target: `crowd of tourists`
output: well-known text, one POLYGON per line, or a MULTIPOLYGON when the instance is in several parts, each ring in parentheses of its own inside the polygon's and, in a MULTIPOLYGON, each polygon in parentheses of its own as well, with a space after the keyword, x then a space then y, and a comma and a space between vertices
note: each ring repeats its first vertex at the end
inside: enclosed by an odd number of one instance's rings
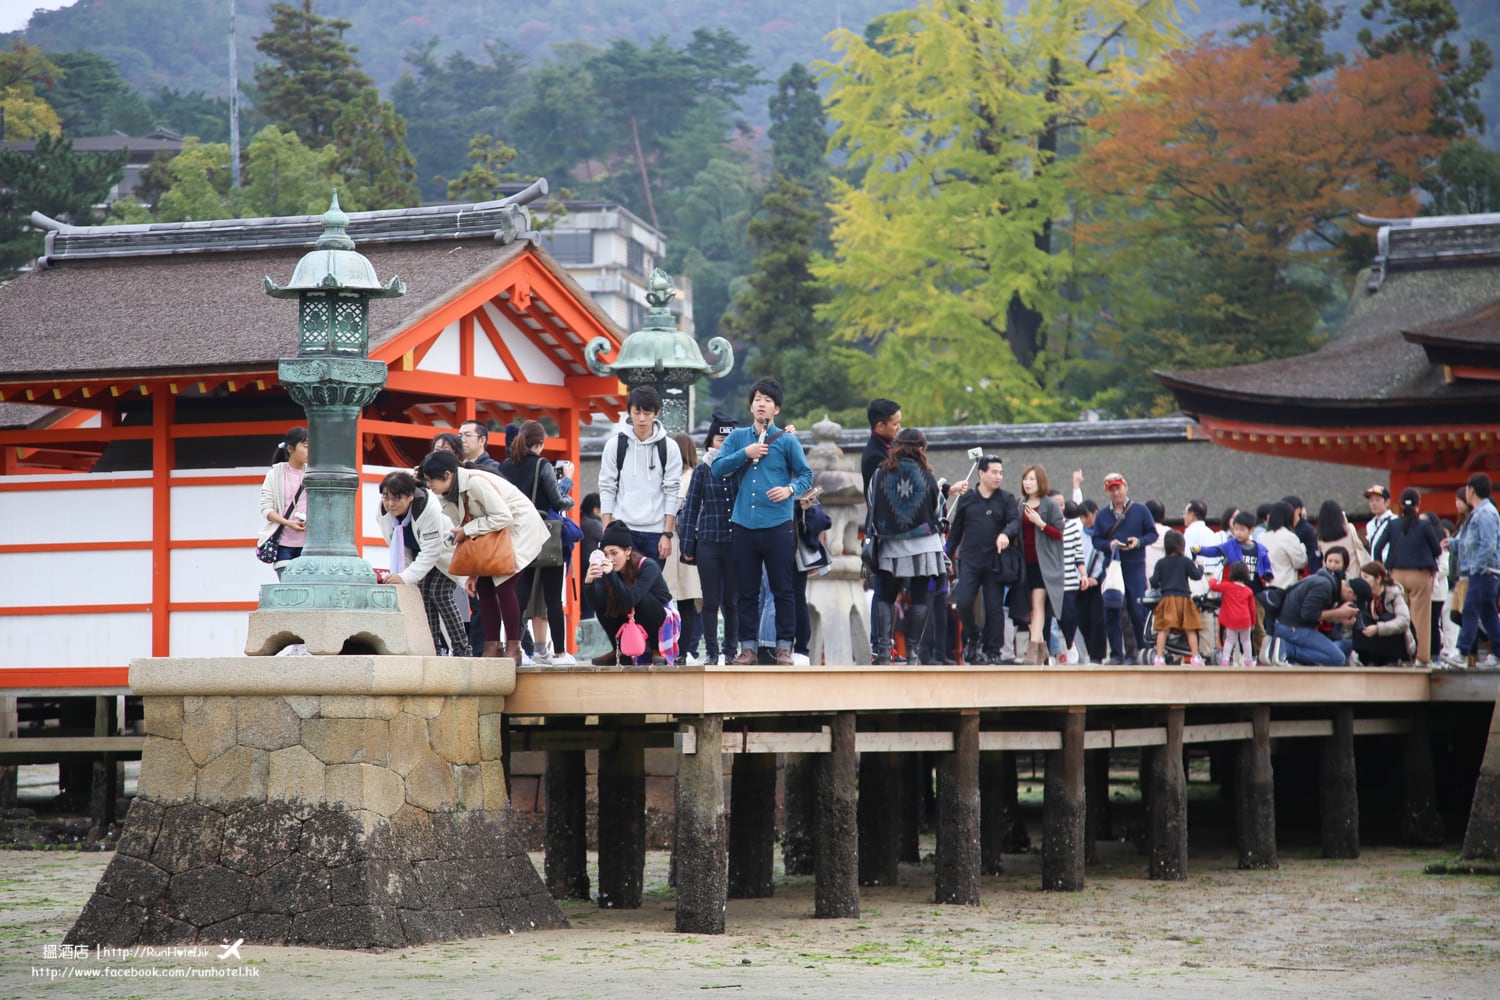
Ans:
MULTIPOLYGON (((1022 468, 1018 494, 1005 489, 1002 457, 975 448, 970 478, 949 483, 934 473, 922 432, 903 427, 899 403, 882 397, 867 406, 870 435, 860 460, 867 512, 861 553, 871 597, 870 657, 876 664, 1057 663, 1396 665, 1497 666, 1495 654, 1480 655, 1500 629, 1500 527, 1487 474, 1475 473, 1457 493, 1453 521, 1421 510, 1421 491, 1373 485, 1364 494, 1370 515, 1362 534, 1335 500, 1323 501, 1314 520, 1299 496, 1228 509, 1213 523, 1204 500, 1190 500, 1173 526, 1160 502, 1133 500, 1126 475, 1113 471, 1100 478, 1104 501, 1087 498, 1083 470, 1072 471, 1070 496, 1053 487, 1047 468, 1034 463, 1022 468)), ((777 423, 784 395, 775 379, 761 379, 748 392, 748 419, 716 412, 701 440, 665 432, 657 391, 637 386, 627 396, 627 413, 600 452, 599 492, 585 496, 577 523, 565 515, 573 505, 572 464, 542 458, 548 435, 537 420, 507 426, 504 462, 488 454, 489 427, 475 420, 437 436, 417 469, 389 473, 381 483, 378 522, 388 547, 380 579, 419 588, 436 648, 453 655, 509 656, 522 663, 572 665, 563 599, 575 546, 582 546, 579 597, 584 617, 596 617, 612 647, 595 663, 809 663, 808 579, 832 565, 822 535, 830 526, 798 437, 777 423)), ((262 486, 260 556, 281 573, 306 543, 307 431, 299 426, 285 434, 262 486)))

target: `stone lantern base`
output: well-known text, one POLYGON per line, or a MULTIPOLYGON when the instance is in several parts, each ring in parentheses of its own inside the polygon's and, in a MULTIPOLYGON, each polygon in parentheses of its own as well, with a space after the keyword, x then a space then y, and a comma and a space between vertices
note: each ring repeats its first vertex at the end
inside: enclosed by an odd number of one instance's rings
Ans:
POLYGON ((510 827, 508 796, 501 758, 503 695, 514 689, 514 665, 509 660, 350 655, 322 657, 135 660, 130 684, 144 699, 147 732, 138 796, 126 820, 117 852, 66 941, 110 945, 245 942, 351 948, 382 948, 567 925, 510 827))

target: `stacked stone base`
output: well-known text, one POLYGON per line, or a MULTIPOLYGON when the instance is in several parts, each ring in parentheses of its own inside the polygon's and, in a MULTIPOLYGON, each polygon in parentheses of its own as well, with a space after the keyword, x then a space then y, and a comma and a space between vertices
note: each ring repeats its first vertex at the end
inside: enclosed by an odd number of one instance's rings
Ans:
POLYGON ((501 752, 503 691, 513 689, 513 668, 508 661, 410 657, 297 657, 294 665, 268 658, 228 661, 137 661, 131 683, 145 695, 146 729, 139 791, 113 860, 66 941, 89 945, 221 943, 291 944, 360 949, 398 947, 440 940, 567 926, 514 830, 501 752), (340 691, 444 691, 440 694, 308 694, 309 683, 340 691), (201 695, 152 692, 235 688, 239 691, 201 695), (278 685, 286 694, 243 694, 278 685))
POLYGON ((67 937, 67 942, 119 946, 234 942, 360 949, 392 948, 444 940, 567 926, 528 858, 508 834, 505 812, 430 813, 408 804, 369 833, 356 813, 327 805, 309 809, 285 803, 241 801, 209 806, 192 803, 169 805, 138 799, 128 818, 124 835, 95 893, 67 937))

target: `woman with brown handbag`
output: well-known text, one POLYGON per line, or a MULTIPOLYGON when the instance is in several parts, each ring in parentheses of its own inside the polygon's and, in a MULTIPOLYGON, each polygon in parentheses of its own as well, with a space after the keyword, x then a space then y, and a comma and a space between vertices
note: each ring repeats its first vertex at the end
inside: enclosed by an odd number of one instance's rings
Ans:
POLYGON ((506 637, 504 654, 520 664, 520 608, 515 590, 516 574, 533 562, 549 535, 531 499, 501 476, 460 466, 456 454, 437 450, 424 459, 420 470, 428 488, 442 500, 444 513, 458 526, 451 566, 454 576, 469 576, 467 590, 478 598, 484 633, 483 656, 501 656, 500 635, 502 626, 506 637))

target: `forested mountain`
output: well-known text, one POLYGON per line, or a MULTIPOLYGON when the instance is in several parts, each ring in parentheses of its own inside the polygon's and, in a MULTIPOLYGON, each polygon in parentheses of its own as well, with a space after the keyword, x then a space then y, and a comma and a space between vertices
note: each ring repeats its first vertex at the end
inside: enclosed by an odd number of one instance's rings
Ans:
MULTIPOLYGON (((602 47, 619 37, 642 45, 659 36, 680 45, 698 28, 727 29, 749 46, 751 60, 770 81, 796 61, 808 65, 831 56, 826 35, 839 26, 859 32, 873 15, 916 4, 896 0, 498 0, 316 0, 319 15, 351 21, 347 40, 358 48, 363 67, 385 95, 401 74, 406 53, 436 37, 439 55, 455 50, 479 60, 490 42, 515 51, 533 63, 549 61, 554 46, 578 43, 602 47)), ((227 40, 229 0, 86 0, 56 11, 36 13, 21 37, 51 53, 88 48, 115 63, 126 80, 148 97, 167 87, 181 93, 227 94, 227 40)), ((1194 35, 1207 31, 1223 33, 1260 12, 1242 8, 1238 0, 1199 0, 1195 11, 1187 1, 1178 5, 1185 28, 1194 35)), ((271 0, 237 0, 241 74, 246 81, 259 58, 252 41, 269 27, 271 0)), ((1500 51, 1500 5, 1491 0, 1454 0, 1462 27, 1459 39, 1481 38, 1500 51)), ((1336 49, 1353 52, 1361 2, 1348 2, 1344 26, 1329 39, 1336 49)), ((1483 99, 1492 146, 1500 116, 1500 88, 1491 83, 1483 99)), ((764 116, 764 101, 751 100, 746 109, 756 120, 764 116)))

